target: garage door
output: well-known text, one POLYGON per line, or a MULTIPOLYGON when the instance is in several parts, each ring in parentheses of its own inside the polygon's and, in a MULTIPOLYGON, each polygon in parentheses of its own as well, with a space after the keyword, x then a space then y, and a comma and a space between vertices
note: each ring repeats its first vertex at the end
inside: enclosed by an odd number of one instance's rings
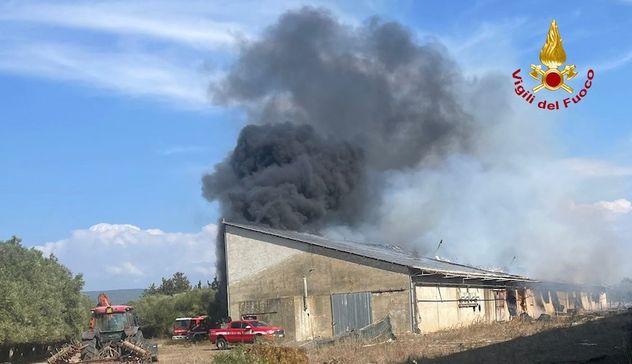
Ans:
POLYGON ((333 324, 333 332, 335 336, 346 333, 346 332, 364 327, 371 324, 371 307, 370 292, 360 292, 356 293, 333 294, 331 297, 333 324))

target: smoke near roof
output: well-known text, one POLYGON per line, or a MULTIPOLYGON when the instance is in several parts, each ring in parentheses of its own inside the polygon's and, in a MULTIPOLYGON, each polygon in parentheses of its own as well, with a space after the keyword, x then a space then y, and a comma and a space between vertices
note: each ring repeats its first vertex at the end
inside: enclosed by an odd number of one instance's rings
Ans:
POLYGON ((281 124, 249 125, 242 130, 234 151, 225 162, 217 165, 214 173, 203 178, 203 192, 208 200, 220 200, 223 216, 234 221, 248 221, 284 229, 302 230, 307 226, 317 229, 329 220, 349 224, 358 218, 361 205, 366 201, 365 190, 365 161, 361 149, 344 142, 334 142, 318 135, 310 125, 281 124))
MULTIPOLYGON (((236 106, 247 112, 250 125, 243 129, 232 153, 203 179, 203 194, 210 201, 219 201, 225 217, 238 221, 255 222, 277 228, 318 231, 335 238, 403 244, 424 255, 432 254, 440 238, 445 241, 438 254, 466 263, 491 266, 540 278, 585 282, 603 282, 618 277, 623 266, 621 240, 602 211, 581 202, 594 197, 585 194, 586 179, 561 162, 551 131, 552 117, 528 111, 517 112, 511 98, 511 82, 495 74, 466 79, 443 46, 435 41, 420 42, 409 30, 397 23, 370 19, 358 27, 345 24, 325 9, 305 8, 285 13, 257 39, 243 44, 239 55, 223 82, 211 86, 212 100, 221 105, 236 106), (608 264, 595 265, 595 259, 608 264)), ((607 181, 609 191, 621 191, 621 182, 607 181)))

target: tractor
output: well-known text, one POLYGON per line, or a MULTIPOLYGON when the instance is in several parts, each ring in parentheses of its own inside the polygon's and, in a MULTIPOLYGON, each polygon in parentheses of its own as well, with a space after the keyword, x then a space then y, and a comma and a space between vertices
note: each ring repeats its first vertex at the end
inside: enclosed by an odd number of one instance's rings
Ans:
POLYGON ((133 306, 125 305, 111 305, 106 295, 102 293, 98 298, 98 305, 91 310, 92 314, 89 324, 89 330, 82 333, 81 342, 68 345, 48 360, 49 364, 73 363, 72 357, 80 354, 80 362, 118 363, 122 362, 147 363, 158 360, 157 346, 146 341, 140 328, 139 321, 133 306))
POLYGON ((150 362, 157 359, 157 351, 154 345, 148 345, 143 336, 138 319, 133 306, 125 305, 111 305, 106 295, 100 294, 97 307, 93 308, 88 331, 82 334, 81 360, 104 359, 131 359, 135 360, 142 359, 150 362))

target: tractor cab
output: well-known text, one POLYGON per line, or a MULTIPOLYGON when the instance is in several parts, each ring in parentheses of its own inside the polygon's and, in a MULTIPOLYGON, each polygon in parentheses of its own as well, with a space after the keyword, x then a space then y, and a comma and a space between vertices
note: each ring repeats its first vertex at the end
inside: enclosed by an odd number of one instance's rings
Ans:
POLYGON ((134 311, 134 307, 126 305, 116 305, 104 307, 102 306, 93 308, 90 323, 90 330, 98 329, 101 333, 116 332, 123 332, 132 328, 140 326, 139 325, 138 319, 134 311))

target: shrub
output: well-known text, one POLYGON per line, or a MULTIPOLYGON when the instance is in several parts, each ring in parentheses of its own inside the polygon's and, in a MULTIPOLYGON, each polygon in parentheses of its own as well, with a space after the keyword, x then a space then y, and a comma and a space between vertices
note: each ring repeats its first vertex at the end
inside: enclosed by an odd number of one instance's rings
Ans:
POLYGON ((129 303, 134 305, 141 320, 143 332, 146 336, 169 336, 175 318, 206 314, 209 303, 214 300, 215 292, 212 288, 196 288, 185 292, 171 295, 156 294, 146 295, 137 301, 129 303))
POLYGON ((21 246, 20 239, 14 237, 6 241, 0 241, 0 345, 10 345, 32 343, 52 343, 77 338, 83 329, 87 327, 89 316, 89 299, 81 294, 83 280, 81 275, 74 275, 53 256, 44 257, 41 251, 21 246))
POLYGON ((308 358, 304 349, 293 348, 268 345, 255 345, 248 347, 244 346, 240 346, 228 352, 217 355, 214 359, 214 364, 308 364, 308 358))

